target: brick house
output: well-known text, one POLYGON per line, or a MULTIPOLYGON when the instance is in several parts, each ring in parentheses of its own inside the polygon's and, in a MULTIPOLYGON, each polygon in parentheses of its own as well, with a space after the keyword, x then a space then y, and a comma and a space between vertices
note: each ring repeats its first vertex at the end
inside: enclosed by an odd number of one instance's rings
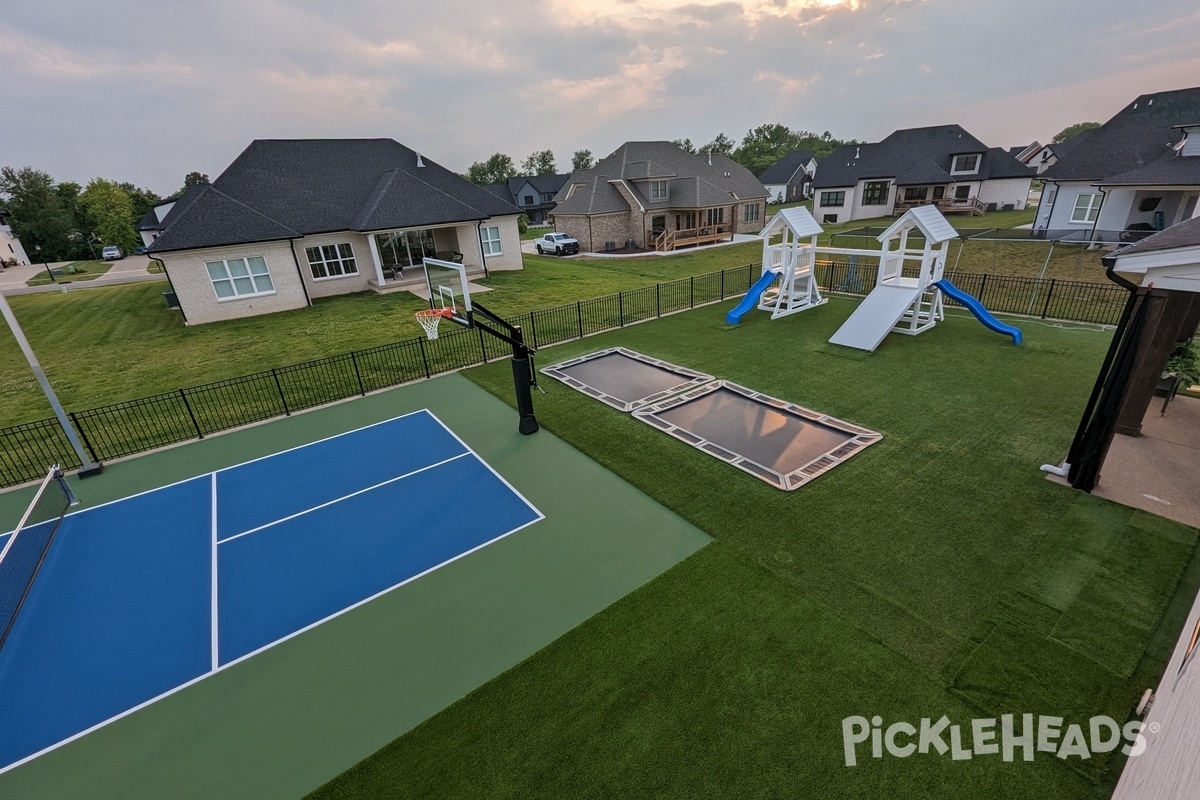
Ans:
POLYGON ((579 239, 582 251, 597 252, 629 247, 668 251, 687 246, 732 240, 734 233, 757 234, 765 223, 766 190, 751 172, 720 154, 690 154, 669 142, 656 142, 627 142, 591 169, 574 171, 557 195, 553 218, 556 229, 579 239))
POLYGON ((188 325, 237 318, 309 306, 317 298, 362 291, 388 291, 419 280, 421 259, 427 256, 462 261, 471 272, 522 269, 516 207, 391 139, 335 139, 327 140, 255 140, 211 185, 195 186, 172 204, 164 203, 149 212, 163 215, 156 226, 144 219, 143 236, 152 240, 146 252, 162 262, 188 325))

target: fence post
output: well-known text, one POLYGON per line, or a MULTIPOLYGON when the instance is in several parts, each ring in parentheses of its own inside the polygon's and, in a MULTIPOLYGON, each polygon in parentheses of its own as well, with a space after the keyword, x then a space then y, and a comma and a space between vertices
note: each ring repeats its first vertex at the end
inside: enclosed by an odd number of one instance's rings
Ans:
POLYGON ((689 290, 690 296, 689 305, 690 309, 695 307, 694 292, 694 275, 689 276, 689 290))
POLYGON ((285 415, 290 416, 290 412, 282 386, 278 376, 277 368, 272 368, 271 372, 284 410, 285 415))
POLYGON ((356 358, 355 351, 351 351, 350 354, 361 396, 365 396, 366 393, 362 378, 356 358))
POLYGON ((720 271, 720 300, 724 301, 725 297, 725 275, 726 271, 723 267, 720 271))
POLYGON ((180 388, 178 392, 186 410, 187 411, 195 429, 198 438, 203 439, 204 436, 188 400, 184 389, 180 388))
POLYGON ((987 283, 988 273, 984 273, 982 277, 978 298, 980 304, 986 306, 983 301, 983 299, 987 283))
POLYGON ((1055 286, 1055 279, 1052 278, 1048 289, 1044 306, 1042 311, 1041 318, 1044 319, 1047 317, 1049 304, 1050 304, 1055 286))
POLYGON ((482 363, 486 364, 489 363, 486 352, 486 344, 482 328, 476 328, 480 345, 482 358, 482 363))
POLYGON ((101 459, 99 458, 95 449, 92 445, 84 429, 79 422, 75 412, 68 412, 71 423, 79 433, 83 446, 85 447, 93 462, 100 463, 101 459))
POLYGON ((581 306, 581 301, 577 301, 576 305, 577 309, 577 318, 578 322, 579 338, 584 338, 584 333, 581 306))
POLYGON ((618 292, 619 320, 619 327, 624 327, 623 302, 623 292, 618 292))
POLYGON ((537 334, 535 312, 529 312, 530 325, 534 349, 537 349, 538 345, 538 339, 537 334))
POLYGON ((431 377, 430 368, 426 351, 426 339, 423 337, 418 339, 419 345, 425 373, 427 379, 431 377))
POLYGON ((661 304, 661 283, 656 283, 655 287, 656 289, 656 317, 662 317, 661 304))

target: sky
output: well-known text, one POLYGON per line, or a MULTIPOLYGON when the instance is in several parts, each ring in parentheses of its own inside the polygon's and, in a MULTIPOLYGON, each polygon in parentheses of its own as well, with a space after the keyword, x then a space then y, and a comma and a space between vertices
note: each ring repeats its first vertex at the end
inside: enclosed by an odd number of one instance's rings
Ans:
POLYGON ((897 129, 956 122, 990 146, 1010 147, 1049 139, 1077 121, 1105 121, 1140 94, 1200 85, 1200 10, 1194 0, 791 0, 160 0, 15 0, 0 12, 0 166, 31 166, 83 185, 95 176, 130 182, 167 196, 193 170, 215 177, 255 138, 391 137, 456 172, 499 151, 520 162, 533 151, 552 148, 561 171, 569 171, 572 152, 585 148, 602 158, 626 141, 689 138, 699 146, 723 132, 737 141, 758 124, 770 124, 875 142, 897 129))

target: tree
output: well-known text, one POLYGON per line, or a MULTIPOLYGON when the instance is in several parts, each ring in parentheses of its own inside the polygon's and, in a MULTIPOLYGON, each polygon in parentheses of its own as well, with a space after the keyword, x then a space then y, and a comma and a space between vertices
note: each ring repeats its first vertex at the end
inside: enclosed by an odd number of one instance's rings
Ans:
POLYGON ((746 134, 740 147, 730 154, 733 159, 758 175, 774 164, 789 152, 796 150, 809 151, 819 160, 827 156, 842 145, 856 143, 853 139, 845 141, 835 138, 827 131, 819 135, 808 131, 794 131, 782 124, 774 123, 759 126, 746 134))
POLYGON ((557 172, 553 150, 547 149, 533 152, 522 162, 521 173, 528 176, 539 175, 551 175, 557 172))
POLYGON ((595 164, 592 151, 584 149, 575 151, 573 155, 572 160, 572 170, 582 170, 591 169, 595 164))
POLYGON ((722 132, 717 135, 714 140, 705 145, 700 151, 702 153, 715 153, 728 156, 732 153, 736 146, 736 142, 732 139, 722 132))
POLYGON ((129 182, 120 182, 119 186, 129 197, 131 205, 131 215, 135 231, 138 224, 149 209, 162 200, 157 193, 149 189, 142 189, 129 182))
POLYGON ((105 245, 116 245, 128 252, 135 248, 139 240, 134 229, 133 206, 128 193, 117 183, 101 178, 94 178, 79 196, 79 203, 88 223, 87 229, 97 235, 105 245))
POLYGON ((470 181, 478 185, 486 185, 502 183, 506 182, 509 178, 517 176, 518 173, 511 158, 505 154, 497 152, 490 157, 484 162, 476 162, 472 163, 465 177, 470 181))
MULTIPOLYGON (((68 200, 72 199, 71 189, 78 191, 78 184, 56 185, 54 179, 46 172, 27 167, 18 170, 5 166, 0 172, 0 196, 5 197, 4 204, 11 214, 13 231, 22 241, 31 257, 48 261, 69 260, 80 256, 80 234, 68 200)), ((83 242, 83 252, 87 249, 83 242)))
POLYGON ((672 143, 689 154, 695 154, 696 150, 689 137, 682 139, 678 139, 672 140, 672 143))
POLYGON ((183 194, 190 187, 198 185, 206 185, 210 183, 208 175, 196 171, 188 173, 185 177, 183 186, 178 193, 183 194))
POLYGON ((1066 127, 1052 138, 1052 143, 1062 143, 1085 131, 1101 127, 1101 123, 1091 122, 1082 122, 1066 127))

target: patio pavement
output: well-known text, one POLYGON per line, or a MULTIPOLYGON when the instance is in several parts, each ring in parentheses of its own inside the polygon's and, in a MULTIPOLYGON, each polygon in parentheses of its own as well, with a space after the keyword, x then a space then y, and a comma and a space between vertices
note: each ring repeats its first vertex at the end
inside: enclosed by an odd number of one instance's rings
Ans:
POLYGON ((1092 493, 1100 497, 1174 520, 1200 529, 1200 399, 1178 395, 1169 405, 1165 415, 1160 415, 1162 400, 1156 397, 1143 420, 1142 437, 1116 435, 1108 452, 1098 484, 1092 493))

